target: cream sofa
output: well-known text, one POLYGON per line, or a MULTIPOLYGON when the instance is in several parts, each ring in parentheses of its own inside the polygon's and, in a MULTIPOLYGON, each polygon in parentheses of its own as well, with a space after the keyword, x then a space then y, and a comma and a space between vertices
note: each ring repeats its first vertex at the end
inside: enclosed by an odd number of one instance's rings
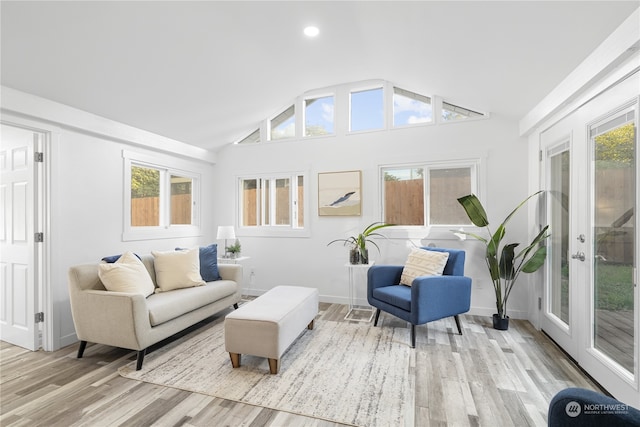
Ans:
MULTIPOLYGON (((71 308, 77 336, 81 341, 77 357, 81 358, 88 342, 98 343, 137 351, 137 370, 141 369, 147 348, 231 306, 236 308, 241 296, 242 266, 235 264, 218 264, 218 270, 222 279, 206 283, 202 286, 190 287, 152 294, 146 297, 140 294, 108 291, 100 280, 98 263, 72 266, 68 271, 71 308)), ((153 282, 157 286, 154 258, 151 254, 139 257, 149 273, 153 282)))

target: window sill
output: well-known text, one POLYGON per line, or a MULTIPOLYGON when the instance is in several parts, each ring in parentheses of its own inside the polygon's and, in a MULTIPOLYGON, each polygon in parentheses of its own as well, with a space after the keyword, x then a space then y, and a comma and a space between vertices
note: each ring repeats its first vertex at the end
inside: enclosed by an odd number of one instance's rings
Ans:
POLYGON ((195 226, 171 226, 169 227, 141 227, 138 229, 131 229, 123 232, 122 237, 122 241, 130 241, 149 240, 174 238, 191 237, 198 237, 202 235, 199 227, 195 226))
POLYGON ((277 237, 300 238, 308 238, 311 234, 309 229, 297 229, 273 227, 239 227, 236 232, 236 236, 241 237, 277 237))

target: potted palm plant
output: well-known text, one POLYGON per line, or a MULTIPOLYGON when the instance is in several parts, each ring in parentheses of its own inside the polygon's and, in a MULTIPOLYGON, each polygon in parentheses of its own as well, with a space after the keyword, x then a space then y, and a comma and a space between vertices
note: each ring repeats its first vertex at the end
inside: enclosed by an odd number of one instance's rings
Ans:
POLYGON ((543 241, 549 237, 547 224, 528 245, 516 253, 515 250, 519 243, 506 243, 501 246, 506 234, 506 226, 508 222, 514 215, 527 201, 543 192, 538 191, 525 199, 509 214, 493 233, 489 227, 486 211, 476 196, 472 194, 457 199, 464 209, 471 222, 478 227, 485 227, 489 237, 480 236, 476 234, 462 231, 454 232, 468 235, 484 243, 486 247, 485 259, 494 288, 496 300, 497 313, 493 315, 493 328, 501 330, 508 330, 507 301, 520 273, 532 273, 538 270, 544 263, 547 251, 543 241))
POLYGON ((346 246, 350 246, 350 255, 349 259, 351 264, 369 264, 367 243, 370 243, 379 250, 379 248, 375 241, 372 240, 371 237, 385 237, 376 231, 381 230, 379 229, 395 225, 381 222, 374 222, 366 227, 362 232, 355 236, 351 236, 345 239, 336 239, 328 243, 327 246, 337 242, 342 242, 346 246))

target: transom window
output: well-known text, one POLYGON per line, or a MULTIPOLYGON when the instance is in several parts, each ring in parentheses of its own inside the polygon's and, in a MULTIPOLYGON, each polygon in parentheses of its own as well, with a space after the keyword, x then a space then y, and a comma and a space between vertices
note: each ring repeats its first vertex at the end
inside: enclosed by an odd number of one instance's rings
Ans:
POLYGON ((463 120, 471 118, 481 117, 485 116, 485 114, 475 111, 443 101, 442 104, 442 121, 452 121, 463 120))
POLYGON ((305 109, 305 136, 314 136, 329 135, 334 133, 334 97, 333 95, 327 96, 305 99, 304 103, 305 109))
POLYGON ((384 221, 402 226, 415 226, 420 227, 438 225, 454 226, 471 224, 465 212, 457 201, 458 197, 477 192, 477 162, 465 162, 458 164, 431 164, 404 166, 391 166, 381 168, 383 183, 382 187, 383 215, 384 221))
POLYGON ((352 91, 350 94, 350 131, 354 132, 380 129, 384 128, 384 110, 383 87, 358 91, 352 91))
POLYGON ((433 114, 431 100, 429 97, 398 88, 394 86, 393 101, 393 123, 394 127, 425 123, 429 123, 433 121, 433 114))
POLYGON ((295 107, 294 104, 275 117, 270 122, 270 140, 277 140, 295 137, 295 107))

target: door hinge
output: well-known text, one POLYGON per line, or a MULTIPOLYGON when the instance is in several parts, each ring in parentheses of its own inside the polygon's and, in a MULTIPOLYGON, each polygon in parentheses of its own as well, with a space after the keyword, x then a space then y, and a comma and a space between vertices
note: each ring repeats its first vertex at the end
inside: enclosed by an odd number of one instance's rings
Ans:
POLYGON ((35 324, 44 322, 44 313, 42 312, 37 312, 39 313, 35 313, 35 324))
POLYGON ((538 299, 538 310, 541 310, 542 308, 542 299, 540 296, 538 299))
POLYGON ((37 162, 43 162, 44 160, 44 153, 42 152, 35 152, 34 155, 34 161, 37 162))
POLYGON ((35 241, 36 243, 40 243, 44 241, 44 233, 42 232, 36 232, 34 236, 35 241))
POLYGON ((539 161, 541 162, 543 159, 543 151, 541 150, 539 150, 539 161))

